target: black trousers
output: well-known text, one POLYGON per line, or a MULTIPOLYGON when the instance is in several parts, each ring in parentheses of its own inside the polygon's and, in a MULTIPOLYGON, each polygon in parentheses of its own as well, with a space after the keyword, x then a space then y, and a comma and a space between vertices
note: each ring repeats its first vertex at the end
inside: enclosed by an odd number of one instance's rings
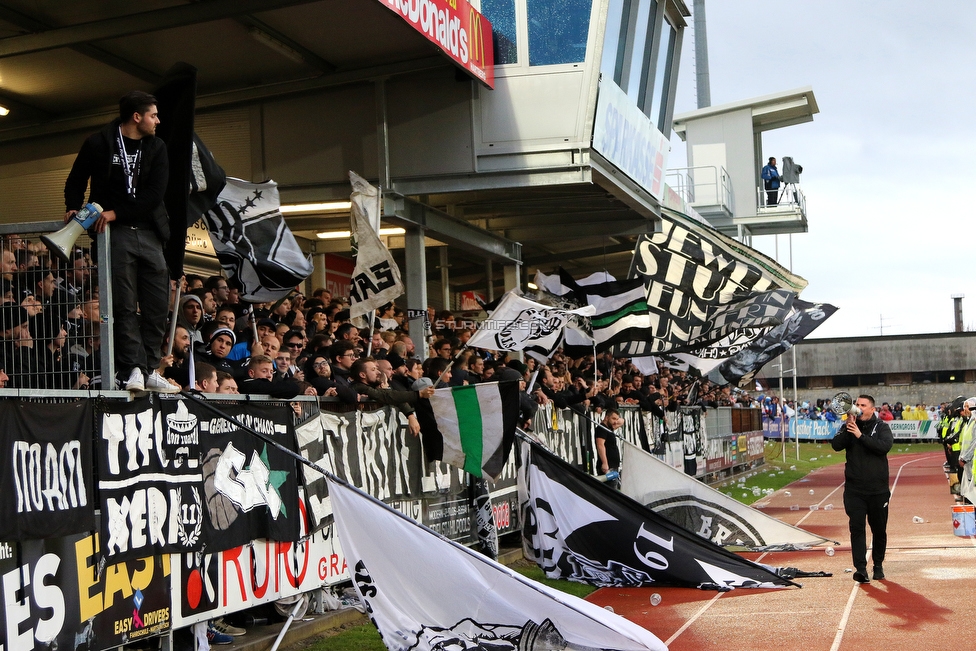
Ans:
POLYGON ((163 252, 163 246, 155 232, 149 229, 134 229, 124 226, 113 226, 111 233, 111 260, 116 371, 125 378, 136 366, 149 373, 158 366, 168 310, 169 294, 169 276, 163 252))
POLYGON ((845 509, 849 517, 849 525, 853 563, 856 570, 866 572, 867 562, 866 532, 865 521, 870 526, 872 534, 872 553, 873 565, 881 566, 885 557, 887 540, 886 529, 890 491, 878 494, 861 494, 845 490, 844 497, 845 509))
POLYGON ((766 206, 774 206, 778 205, 778 190, 771 190, 767 189, 766 193, 767 197, 766 206))

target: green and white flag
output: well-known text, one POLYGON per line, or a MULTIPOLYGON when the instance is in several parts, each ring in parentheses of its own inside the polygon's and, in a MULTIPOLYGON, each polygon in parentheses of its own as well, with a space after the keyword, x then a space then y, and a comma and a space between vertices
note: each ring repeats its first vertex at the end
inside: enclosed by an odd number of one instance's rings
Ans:
POLYGON ((443 440, 442 460, 477 477, 496 479, 500 474, 513 445, 519 410, 519 387, 517 382, 495 382, 438 389, 430 399, 436 428, 443 440))

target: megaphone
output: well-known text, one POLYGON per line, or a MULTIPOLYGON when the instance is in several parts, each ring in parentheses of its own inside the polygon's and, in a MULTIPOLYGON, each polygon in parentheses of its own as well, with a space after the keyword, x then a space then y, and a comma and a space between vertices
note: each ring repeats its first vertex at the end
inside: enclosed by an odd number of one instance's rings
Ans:
POLYGON ((87 203, 61 230, 49 235, 42 235, 40 239, 53 255, 57 256, 62 262, 69 262, 71 258, 70 253, 78 237, 93 226, 102 213, 102 207, 96 203, 87 203))
POLYGON ((840 392, 831 399, 829 406, 830 411, 840 417, 850 416, 856 418, 861 414, 861 410, 854 404, 854 400, 850 394, 846 392, 840 392))

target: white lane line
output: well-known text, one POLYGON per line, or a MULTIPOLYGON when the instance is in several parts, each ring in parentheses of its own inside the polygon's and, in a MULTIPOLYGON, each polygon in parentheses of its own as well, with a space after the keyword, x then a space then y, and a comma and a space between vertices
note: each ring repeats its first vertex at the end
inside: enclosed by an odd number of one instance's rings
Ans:
POLYGON ((838 651, 844 635, 850 614, 852 610, 855 599, 859 591, 860 584, 855 583, 847 603, 834 640, 832 645, 829 651, 838 651))
MULTIPOLYGON (((831 647, 830 651, 838 651, 842 642, 853 606, 861 584, 855 583, 847 603, 836 633, 834 641, 831 647)), ((916 459, 904 463, 900 466, 891 488, 891 495, 893 496, 899 479, 904 468, 908 465, 922 459, 916 459)), ((890 499, 889 501, 889 513, 890 511, 890 499)))
POLYGON ((707 610, 718 599, 722 596, 723 592, 717 592, 715 596, 701 607, 698 612, 686 621, 665 643, 667 647, 677 638, 707 610))

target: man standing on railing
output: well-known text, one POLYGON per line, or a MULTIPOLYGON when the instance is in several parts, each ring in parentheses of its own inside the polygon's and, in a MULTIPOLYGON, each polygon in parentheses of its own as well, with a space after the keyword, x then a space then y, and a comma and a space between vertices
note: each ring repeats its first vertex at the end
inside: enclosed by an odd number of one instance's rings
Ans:
POLYGON ((169 291, 169 275, 163 251, 169 236, 169 219, 162 199, 168 182, 168 158, 165 143, 154 135, 159 122, 156 97, 140 91, 133 91, 121 98, 119 117, 84 142, 65 183, 66 223, 85 203, 84 192, 90 181, 89 201, 99 204, 103 210, 94 227, 95 232, 104 233, 108 223, 114 223, 111 235, 111 271, 114 312, 114 333, 117 371, 127 390, 173 392, 174 387, 156 372, 167 314, 169 291))
POLYGON ((767 165, 762 168, 761 175, 767 195, 766 206, 776 206, 778 202, 777 196, 781 181, 780 175, 776 166, 776 161, 775 157, 770 157, 767 165))

